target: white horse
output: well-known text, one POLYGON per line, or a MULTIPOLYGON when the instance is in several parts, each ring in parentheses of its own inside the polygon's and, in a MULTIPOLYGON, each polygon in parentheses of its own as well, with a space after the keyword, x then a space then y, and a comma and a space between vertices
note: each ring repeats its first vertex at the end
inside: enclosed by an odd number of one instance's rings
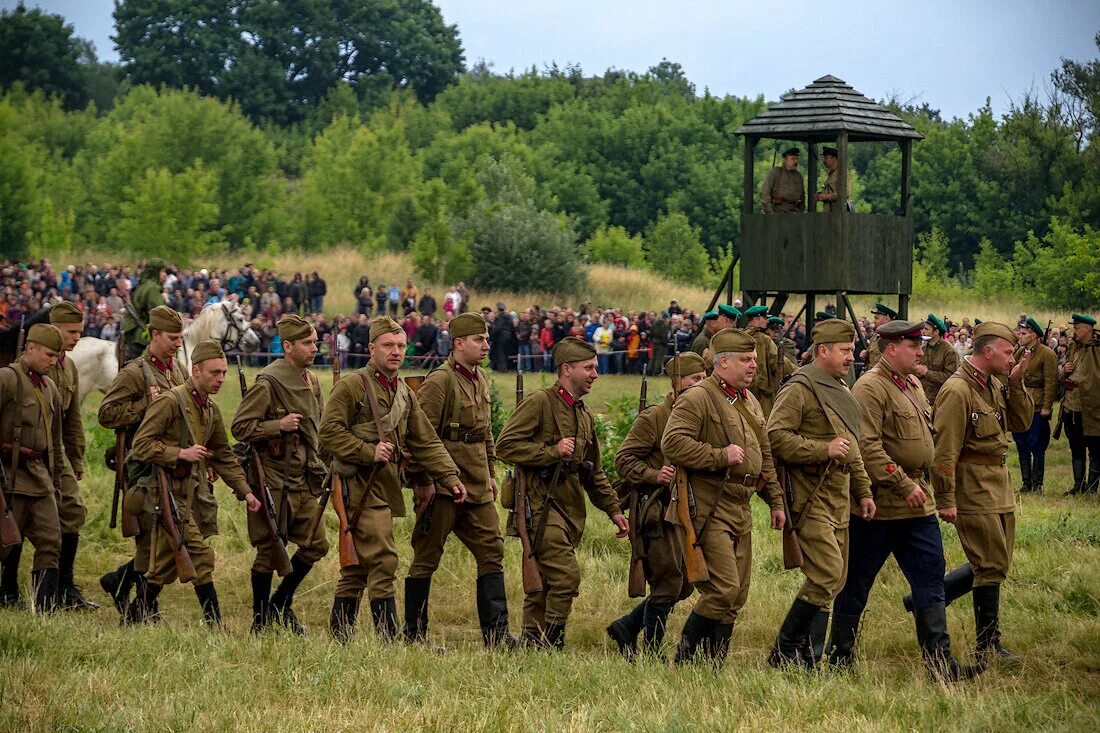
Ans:
MULTIPOLYGON (((183 331, 184 341, 181 353, 177 354, 185 374, 190 374, 190 353, 198 342, 211 339, 219 342, 225 350, 238 350, 249 354, 259 349, 260 338, 249 326, 238 304, 231 302, 223 302, 206 306, 197 318, 190 322, 183 331)), ((118 373, 119 367, 116 342, 90 337, 83 337, 69 355, 78 369, 80 384, 80 400, 93 391, 106 392, 118 373)))

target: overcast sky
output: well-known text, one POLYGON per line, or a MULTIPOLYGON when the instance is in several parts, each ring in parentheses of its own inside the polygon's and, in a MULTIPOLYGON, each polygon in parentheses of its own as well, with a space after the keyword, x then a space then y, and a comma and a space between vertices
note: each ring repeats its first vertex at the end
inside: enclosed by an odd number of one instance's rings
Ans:
MULTIPOLYGON (((675 3, 646 0, 435 0, 448 23, 457 23, 468 65, 484 58, 498 72, 573 63, 592 75, 610 68, 644 71, 664 58, 680 63, 698 91, 775 99, 790 88, 800 88, 826 73, 838 76, 875 100, 895 95, 932 105, 948 116, 963 116, 979 108, 989 96, 998 114, 1029 90, 1041 91, 1063 56, 1087 61, 1099 55, 1093 38, 1100 29, 1100 3, 1095 0, 1051 0, 1047 2, 1012 0, 926 0, 916 3, 839 0, 812 3, 734 2, 727 0, 681 0, 675 3)), ((112 0, 27 0, 26 4, 59 13, 74 25, 77 34, 93 41, 102 59, 114 60, 112 0)), ((0 0, 0 8, 13 8, 18 0, 0 0)))

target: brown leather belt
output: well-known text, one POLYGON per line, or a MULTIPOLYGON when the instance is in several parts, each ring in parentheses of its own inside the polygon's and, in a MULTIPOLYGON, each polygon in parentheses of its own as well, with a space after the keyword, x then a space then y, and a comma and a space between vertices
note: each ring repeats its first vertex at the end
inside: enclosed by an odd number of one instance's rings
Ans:
POLYGON ((472 430, 464 432, 460 431, 458 442, 467 443, 467 444, 484 442, 486 439, 486 433, 483 431, 477 431, 472 430))
POLYGON ((903 469, 906 475, 911 478, 917 480, 922 479, 926 476, 923 469, 903 469))
MULTIPOLYGON (((42 452, 32 450, 24 446, 20 446, 19 451, 20 456, 24 459, 37 460, 42 461, 46 454, 42 452)), ((0 446, 0 454, 10 459, 12 456, 13 444, 3 443, 0 446)))
POLYGON ((1004 466, 1006 463, 1006 454, 994 455, 977 453, 969 451, 964 451, 959 454, 958 462, 963 463, 968 463, 976 465, 999 466, 1004 466))
POLYGON ((763 474, 751 475, 746 474, 739 476, 729 476, 724 479, 725 483, 732 485, 739 485, 757 489, 761 488, 765 485, 766 481, 763 474))
POLYGON ((1076 381, 1067 379, 1063 381, 1065 391, 1070 391, 1074 389, 1078 386, 1076 381))
MULTIPOLYGON (((828 463, 821 463, 819 464, 798 464, 798 469, 808 476, 817 477, 824 475, 828 463)), ((842 474, 848 474, 851 470, 850 465, 837 463, 832 470, 842 474)))

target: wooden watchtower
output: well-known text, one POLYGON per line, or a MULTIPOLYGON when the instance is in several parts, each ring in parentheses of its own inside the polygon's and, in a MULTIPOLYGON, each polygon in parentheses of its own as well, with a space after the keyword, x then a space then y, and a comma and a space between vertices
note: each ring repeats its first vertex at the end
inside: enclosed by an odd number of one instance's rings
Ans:
MULTIPOLYGON (((824 76, 801 90, 791 93, 735 131, 745 137, 744 166, 744 197, 739 252, 741 287, 745 304, 770 302, 770 312, 778 315, 792 294, 805 294, 806 302, 798 316, 805 314, 808 332, 812 325, 817 294, 836 298, 837 316, 858 321, 848 294, 897 294, 899 317, 906 318, 912 285, 912 227, 910 189, 912 143, 923 138, 913 127, 834 76, 824 76), (848 191, 849 144, 869 141, 898 143, 902 158, 899 205, 895 213, 850 213, 843 204, 838 212, 817 211, 818 146, 823 143, 837 148, 839 192, 848 191), (802 142, 806 147, 806 210, 801 213, 763 214, 754 210, 759 187, 754 178, 754 152, 762 139, 802 142)), ((727 303, 733 302, 733 263, 710 305, 712 309, 724 289, 727 303)))

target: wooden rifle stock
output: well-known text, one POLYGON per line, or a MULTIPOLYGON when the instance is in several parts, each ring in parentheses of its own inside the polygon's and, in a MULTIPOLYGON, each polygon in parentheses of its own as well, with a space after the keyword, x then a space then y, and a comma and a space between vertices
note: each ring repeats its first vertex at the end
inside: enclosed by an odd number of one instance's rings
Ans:
MULTIPOLYGON (((272 555, 272 564, 274 569, 280 577, 284 577, 294 569, 287 551, 285 541, 278 528, 275 504, 266 480, 266 475, 259 453, 253 449, 252 463, 254 467, 255 477, 254 493, 259 497, 263 505, 260 512, 269 536, 268 540, 272 555)), ((289 490, 284 488, 284 492, 289 490)))
POLYGON ((17 359, 22 354, 25 344, 26 333, 25 326, 26 315, 22 313, 20 321, 20 328, 17 340, 15 355, 17 359))
POLYGON ((339 560, 342 568, 360 565, 355 549, 348 518, 344 478, 334 471, 331 476, 332 485, 331 490, 332 504, 339 520, 338 539, 339 560))
MULTIPOLYGON (((112 515, 111 528, 115 527, 115 516, 119 501, 124 496, 125 488, 125 469, 124 465, 128 440, 128 433, 121 429, 117 434, 115 461, 115 484, 112 502, 112 515)), ((120 510, 121 518, 121 533, 124 538, 137 536, 141 531, 138 517, 129 513, 123 505, 120 510)))
POLYGON ((156 468, 158 484, 158 519, 167 536, 169 545, 173 553, 178 577, 183 584, 196 579, 197 574, 189 554, 181 536, 177 522, 178 516, 178 509, 170 490, 165 469, 159 466, 156 468))
POLYGON ((333 387, 340 381, 340 352, 337 343, 337 337, 335 333, 333 334, 332 351, 332 371, 333 387))
POLYGON ((631 557, 628 578, 628 596, 633 598, 646 596, 646 579, 644 569, 644 550, 640 533, 641 512, 642 506, 641 496, 637 487, 632 487, 630 493, 629 516, 629 537, 631 549, 631 557))
POLYGON ((2 460, 0 460, 0 547, 9 547, 21 544, 23 540, 7 500, 8 483, 2 460))
POLYGON ((709 581, 709 573, 698 538, 694 523, 693 511, 694 501, 685 471, 678 467, 673 479, 674 497, 677 504, 676 514, 684 531, 684 552, 687 580, 692 583, 697 583, 709 581))
POLYGON ((786 520, 782 532, 782 549, 784 569, 789 570, 802 567, 804 560, 795 529, 793 517, 791 512, 790 491, 790 480, 785 466, 778 462, 776 464, 777 478, 780 486, 786 520))
POLYGON ((522 555, 522 581, 524 593, 542 592, 543 588, 543 582, 536 557, 530 533, 530 523, 532 519, 532 513, 527 492, 526 475, 522 468, 517 467, 514 476, 515 500, 514 521, 521 545, 522 555))

